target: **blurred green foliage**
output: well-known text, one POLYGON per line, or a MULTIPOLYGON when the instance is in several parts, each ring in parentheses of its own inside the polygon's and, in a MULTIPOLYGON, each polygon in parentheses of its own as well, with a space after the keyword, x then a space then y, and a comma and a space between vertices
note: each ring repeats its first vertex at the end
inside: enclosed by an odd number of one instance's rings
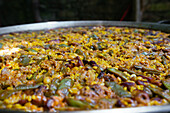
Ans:
MULTIPOLYGON (((42 21, 58 20, 56 21, 64 20, 120 20, 123 14, 129 5, 132 5, 133 1, 133 0, 120 1, 114 0, 39 0, 39 9, 41 20, 42 21)), ((0 20, 0 25, 3 26, 19 24, 30 23, 37 22, 36 17, 35 19, 33 4, 33 0, 0 0, 0 15, 1 13, 0 20)), ((134 17, 132 11, 134 11, 133 7, 131 7, 126 17, 125 16, 125 20, 134 20, 134 17)))
POLYGON ((1 26, 11 25, 16 24, 21 24, 25 23, 34 22, 34 17, 32 11, 32 3, 31 5, 32 1, 30 0, 0 0, 0 22, 1 26))
POLYGON ((147 4, 145 9, 144 12, 142 20, 144 21, 157 22, 163 20, 170 20, 170 0, 148 0, 148 4, 147 4))
MULTIPOLYGON (((54 20, 58 21, 73 20, 115 20, 119 21, 129 6, 131 6, 130 7, 127 14, 123 20, 126 21, 135 21, 135 2, 136 0, 86 0, 0 0, 0 26, 18 25, 19 24, 33 23, 43 21, 49 21, 54 20), (36 1, 39 1, 38 8, 37 8, 39 13, 40 14, 36 15, 36 11, 35 4, 32 4, 36 1), (36 19, 38 15, 39 19, 36 19)), ((166 20, 170 19, 170 0, 149 0, 147 1, 143 0, 143 2, 148 3, 142 8, 143 13, 142 17, 142 21, 146 21, 157 22, 161 20, 166 20)))

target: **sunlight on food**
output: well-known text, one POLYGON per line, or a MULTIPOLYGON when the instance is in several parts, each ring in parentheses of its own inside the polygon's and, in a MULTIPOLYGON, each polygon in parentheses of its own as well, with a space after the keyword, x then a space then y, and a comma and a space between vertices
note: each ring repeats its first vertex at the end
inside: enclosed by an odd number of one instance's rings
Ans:
POLYGON ((22 50, 19 48, 14 48, 10 49, 0 50, 0 55, 12 55, 10 54, 20 51, 18 50, 22 50))

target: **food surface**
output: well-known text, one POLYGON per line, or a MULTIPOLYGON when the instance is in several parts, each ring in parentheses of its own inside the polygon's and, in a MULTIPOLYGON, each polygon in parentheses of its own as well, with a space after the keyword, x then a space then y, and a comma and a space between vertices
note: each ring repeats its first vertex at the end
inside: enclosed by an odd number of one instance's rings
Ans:
POLYGON ((21 110, 31 112, 40 111, 48 111, 52 112, 63 111, 101 109, 106 109, 132 107, 166 105, 170 103, 170 34, 152 30, 122 27, 114 27, 96 26, 93 27, 60 28, 42 31, 37 31, 5 34, 0 36, 0 109, 6 109, 21 110))

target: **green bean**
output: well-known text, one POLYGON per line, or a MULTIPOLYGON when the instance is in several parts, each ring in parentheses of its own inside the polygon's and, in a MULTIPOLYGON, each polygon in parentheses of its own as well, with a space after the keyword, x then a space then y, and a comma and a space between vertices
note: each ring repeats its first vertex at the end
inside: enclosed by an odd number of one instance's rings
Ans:
POLYGON ((122 71, 125 71, 131 74, 137 74, 137 73, 129 69, 119 66, 119 68, 118 69, 122 71))
POLYGON ((20 85, 15 88, 15 90, 22 90, 35 89, 39 87, 40 85, 41 87, 41 84, 38 84, 34 85, 20 85))
POLYGON ((161 71, 150 68, 142 67, 143 72, 144 71, 147 71, 148 73, 155 74, 160 74, 161 72, 161 71))
POLYGON ((63 78, 59 84, 58 88, 59 90, 62 89, 67 88, 71 88, 73 86, 74 82, 73 80, 69 78, 65 78, 64 80, 63 78))
POLYGON ((143 91, 144 91, 151 97, 153 97, 153 93, 152 92, 148 87, 144 87, 143 91))
POLYGON ((76 100, 71 98, 67 98, 66 100, 69 106, 77 107, 84 108, 89 108, 90 106, 88 103, 80 101, 81 100, 76 100))
MULTIPOLYGON (((166 94, 168 93, 163 92, 163 89, 155 85, 153 86, 156 88, 151 87, 151 85, 146 86, 154 93, 162 97, 163 98, 165 98, 169 103, 170 101, 170 95, 166 94)), ((152 85, 153 85, 153 84, 152 83, 152 85)))
POLYGON ((8 90, 10 91, 4 90, 0 90, 0 100, 3 100, 9 97, 13 94, 14 94, 15 91, 13 90, 8 90))
POLYGON ((65 44, 61 44, 58 46, 63 47, 71 47, 65 44))
POLYGON ((0 90, 0 100, 3 100, 9 97, 17 91, 23 90, 34 89, 39 88, 37 87, 41 86, 41 84, 37 84, 35 85, 21 85, 16 87, 12 90, 0 90))
POLYGON ((134 68, 138 69, 142 69, 143 67, 142 66, 134 65, 134 68))
POLYGON ((30 48, 26 48, 26 47, 22 45, 18 45, 18 47, 26 51, 37 52, 36 50, 30 48))
POLYGON ((56 61, 69 61, 67 59, 59 58, 55 58, 56 61))
POLYGON ((51 73, 47 72, 45 73, 37 79, 35 79, 35 82, 38 83, 42 82, 46 76, 49 76, 50 74, 51 73))
POLYGON ((132 97, 131 93, 130 93, 123 89, 123 87, 115 82, 107 82, 105 83, 107 87, 111 87, 111 91, 112 89, 118 96, 123 97, 132 97))
POLYGON ((33 52, 38 52, 35 50, 30 48, 26 48, 25 50, 33 52))
POLYGON ((163 80, 162 81, 162 82, 166 88, 170 90, 170 78, 163 80))
POLYGON ((146 71, 147 73, 154 74, 158 74, 163 73, 161 71, 150 68, 149 68, 142 66, 135 65, 133 66, 137 69, 141 69, 142 71, 146 71))
POLYGON ((166 65, 166 57, 164 56, 161 57, 162 61, 162 64, 166 65))
POLYGON ((158 75, 162 72, 160 72, 156 70, 150 70, 152 71, 147 71, 148 74, 154 74, 158 75))
POLYGON ((124 80, 128 80, 128 76, 124 73, 116 69, 112 68, 107 68, 107 71, 111 73, 115 74, 122 78, 124 80))

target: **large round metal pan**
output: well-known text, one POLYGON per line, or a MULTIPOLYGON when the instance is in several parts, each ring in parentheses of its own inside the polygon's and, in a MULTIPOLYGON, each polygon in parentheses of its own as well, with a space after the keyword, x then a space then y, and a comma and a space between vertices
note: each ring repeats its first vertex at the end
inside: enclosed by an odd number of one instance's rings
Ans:
MULTIPOLYGON (((15 32, 31 31, 40 30, 50 29, 57 28, 69 27, 86 26, 97 26, 101 25, 108 26, 119 26, 141 28, 149 29, 154 30, 159 30, 165 32, 169 32, 170 34, 170 25, 154 23, 143 23, 129 22, 111 21, 64 21, 56 22, 58 21, 55 21, 51 22, 47 22, 30 24, 20 25, 5 27, 0 28, 0 35, 3 34, 15 32)), ((150 106, 144 107, 126 108, 120 108, 101 110, 96 110, 78 111, 61 111, 61 113, 105 113, 103 112, 111 113, 115 112, 124 113, 135 113, 144 112, 148 113, 161 112, 170 112, 170 105, 165 105, 163 106, 150 106)), ((17 113, 25 113, 21 111, 15 111, 4 109, 0 109, 0 112, 17 113)))
POLYGON ((129 27, 144 28, 148 29, 159 30, 165 32, 170 32, 170 25, 166 24, 153 23, 141 22, 143 23, 132 22, 128 22, 112 21, 62 21, 58 22, 56 21, 52 21, 50 22, 46 22, 30 24, 18 25, 14 26, 4 27, 0 28, 0 34, 8 33, 13 32, 27 31, 38 30, 50 29, 54 28, 67 27, 86 26, 94 26, 98 25, 113 26, 129 27))

